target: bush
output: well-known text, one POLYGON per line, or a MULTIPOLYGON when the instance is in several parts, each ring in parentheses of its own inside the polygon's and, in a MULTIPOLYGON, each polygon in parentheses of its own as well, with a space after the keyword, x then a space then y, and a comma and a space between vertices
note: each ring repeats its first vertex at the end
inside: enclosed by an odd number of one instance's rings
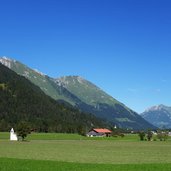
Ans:
POLYGON ((157 130, 157 138, 161 141, 166 141, 168 137, 168 132, 167 131, 163 131, 159 130, 158 132, 157 130))
POLYGON ((144 141, 145 136, 145 132, 144 131, 140 131, 138 134, 140 138, 141 141, 144 141))
POLYGON ((150 130, 148 130, 147 135, 147 140, 150 141, 151 141, 153 134, 150 130))
POLYGON ((17 125, 17 136, 22 138, 20 139, 23 141, 24 141, 28 134, 32 133, 31 132, 30 129, 31 131, 29 124, 26 122, 23 121, 21 122, 17 125))

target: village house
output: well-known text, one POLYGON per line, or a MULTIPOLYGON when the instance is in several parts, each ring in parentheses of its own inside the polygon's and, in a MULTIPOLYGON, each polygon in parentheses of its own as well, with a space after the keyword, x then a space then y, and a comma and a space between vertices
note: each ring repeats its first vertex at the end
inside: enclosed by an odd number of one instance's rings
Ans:
POLYGON ((95 129, 90 130, 87 134, 88 137, 110 137, 112 133, 113 132, 108 129, 104 128, 97 128, 95 129))

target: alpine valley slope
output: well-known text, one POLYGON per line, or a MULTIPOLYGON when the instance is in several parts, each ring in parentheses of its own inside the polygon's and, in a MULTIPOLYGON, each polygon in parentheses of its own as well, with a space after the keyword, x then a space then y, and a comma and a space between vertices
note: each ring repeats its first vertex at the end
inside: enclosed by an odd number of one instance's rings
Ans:
POLYGON ((124 128, 135 129, 141 129, 156 128, 149 123, 139 115, 106 93, 95 85, 88 81, 78 76, 67 76, 55 79, 43 74, 42 73, 32 69, 21 63, 12 59, 10 59, 5 57, 0 58, 0 62, 17 73, 25 77, 38 86, 48 95, 55 99, 63 102, 67 102, 85 112, 91 113, 106 120, 110 122, 114 125, 124 128))
POLYGON ((33 130, 40 132, 55 132, 74 133, 78 133, 82 134, 86 131, 92 128, 92 126, 99 127, 103 127, 108 126, 105 122, 91 114, 86 114, 72 107, 68 107, 60 103, 48 96, 37 86, 32 83, 24 77, 17 74, 13 71, 1 64, 0 65, 0 131, 8 131, 12 127, 16 128, 17 124, 22 121, 26 121, 30 125, 33 130))
POLYGON ((166 106, 161 104, 161 105, 154 106, 146 110, 140 115, 149 122, 157 127, 162 128, 171 128, 171 107, 166 106))

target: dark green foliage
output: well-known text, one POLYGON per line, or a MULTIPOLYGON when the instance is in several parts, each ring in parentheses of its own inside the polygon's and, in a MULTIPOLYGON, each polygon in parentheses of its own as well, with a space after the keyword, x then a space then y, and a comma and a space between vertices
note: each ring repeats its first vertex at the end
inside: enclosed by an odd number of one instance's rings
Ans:
POLYGON ((152 134, 151 130, 148 130, 147 135, 147 140, 150 141, 151 141, 151 140, 153 136, 153 132, 152 134))
POLYGON ((157 138, 161 141, 166 141, 168 137, 168 132, 166 131, 158 130, 157 133, 157 138))
POLYGON ((98 117, 104 118, 108 121, 112 122, 112 124, 117 124, 121 128, 139 130, 143 130, 148 128, 155 129, 157 128, 152 125, 148 123, 148 122, 135 112, 126 108, 125 106, 119 104, 115 104, 115 106, 111 106, 107 104, 98 103, 98 108, 93 107, 92 105, 88 105, 84 103, 78 103, 77 106, 79 108, 83 111, 84 111, 95 114, 98 117))
POLYGON ((140 138, 141 141, 146 140, 151 141, 153 136, 153 134, 151 130, 146 131, 148 132, 140 131, 139 130, 138 134, 140 138))
POLYGON ((125 131, 123 129, 111 127, 110 129, 112 132, 112 136, 115 137, 119 137, 117 136, 124 137, 124 135, 125 131))
POLYGON ((143 131, 139 131, 138 135, 139 135, 141 141, 143 141, 145 138, 145 132, 143 131))
POLYGON ((31 133, 31 131, 30 127, 27 122, 21 121, 17 126, 17 136, 22 138, 22 141, 26 139, 24 138, 28 137, 26 136, 31 133))
POLYGON ((77 133, 79 129, 80 125, 85 129, 89 129, 93 126, 98 127, 105 127, 106 125, 102 120, 98 119, 93 115, 89 114, 85 114, 74 108, 59 103, 43 93, 40 88, 34 85, 29 81, 23 77, 18 75, 4 66, 0 64, 0 123, 0 127, 1 131, 8 131, 12 127, 16 127, 18 123, 22 121, 26 121, 30 125, 32 130, 40 132, 58 132, 77 133))
POLYGON ((85 136, 86 134, 86 130, 81 124, 79 127, 78 125, 77 131, 79 135, 85 136))

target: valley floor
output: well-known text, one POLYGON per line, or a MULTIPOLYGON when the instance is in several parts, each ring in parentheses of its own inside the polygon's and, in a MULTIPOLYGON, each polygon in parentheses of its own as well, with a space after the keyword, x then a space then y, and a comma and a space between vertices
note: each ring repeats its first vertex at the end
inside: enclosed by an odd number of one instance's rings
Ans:
POLYGON ((138 139, 137 135, 127 135, 123 138, 98 138, 92 139, 76 135, 60 134, 34 134, 29 137, 30 140, 25 142, 11 142, 7 139, 9 134, 4 133, 0 133, 0 170, 4 171, 11 170, 53 170, 74 170, 72 171, 82 170, 80 171, 89 170, 93 171, 100 170, 130 171, 154 171, 171 171, 171 142, 170 140, 163 142, 158 141, 148 142, 147 141, 141 142, 138 139))

